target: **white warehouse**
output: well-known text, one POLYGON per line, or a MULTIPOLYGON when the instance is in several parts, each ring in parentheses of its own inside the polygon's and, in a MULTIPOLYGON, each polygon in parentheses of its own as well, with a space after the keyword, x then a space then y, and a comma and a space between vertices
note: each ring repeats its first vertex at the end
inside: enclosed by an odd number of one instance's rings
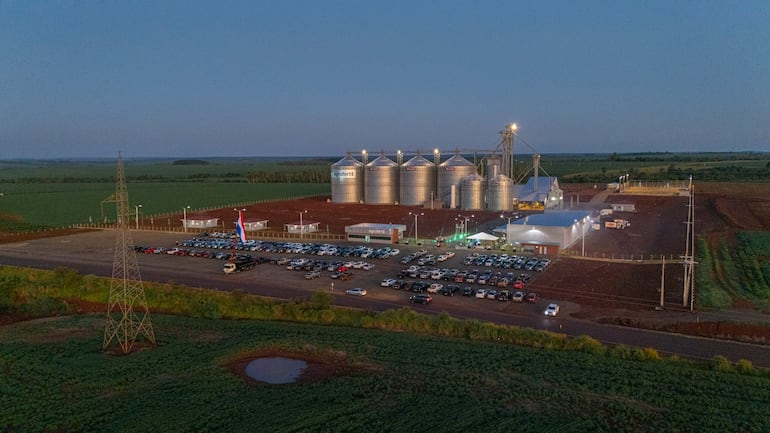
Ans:
POLYGON ((503 227, 506 234, 506 243, 514 246, 518 251, 528 251, 543 255, 557 255, 560 249, 568 248, 591 230, 591 211, 554 211, 541 214, 533 214, 515 221, 503 227))

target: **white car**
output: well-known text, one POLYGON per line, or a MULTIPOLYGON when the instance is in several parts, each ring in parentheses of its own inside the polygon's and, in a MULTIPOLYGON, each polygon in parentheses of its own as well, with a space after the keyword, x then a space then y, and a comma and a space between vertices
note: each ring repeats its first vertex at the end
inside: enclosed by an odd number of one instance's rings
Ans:
POLYGON ((380 286, 383 287, 390 287, 398 281, 394 279, 385 279, 381 281, 380 286))
POLYGON ((352 289, 345 290, 347 295, 360 296, 365 296, 367 293, 367 291, 361 288, 354 288, 352 289))
POLYGON ((486 289, 478 289, 476 292, 476 298, 480 298, 482 299, 486 297, 487 291, 486 289))
POLYGON ((433 283, 427 288, 427 292, 430 293, 437 293, 443 288, 443 284, 437 283, 433 283))
POLYGON ((375 265, 371 263, 364 263, 362 267, 360 268, 367 271, 371 270, 375 268, 375 265))
POLYGON ((543 315, 555 317, 559 312, 559 306, 556 304, 549 304, 547 308, 545 310, 543 315))

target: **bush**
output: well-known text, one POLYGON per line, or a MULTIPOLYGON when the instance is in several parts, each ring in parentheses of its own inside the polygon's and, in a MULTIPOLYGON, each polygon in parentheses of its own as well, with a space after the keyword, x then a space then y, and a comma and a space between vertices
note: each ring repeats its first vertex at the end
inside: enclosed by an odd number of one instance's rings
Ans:
POLYGON ((731 362, 724 356, 720 355, 716 355, 712 360, 712 368, 717 371, 724 372, 728 372, 733 371, 733 366, 731 362))
POLYGON ((600 354, 604 353, 605 349, 601 342, 597 340, 592 337, 585 335, 581 335, 577 337, 569 339, 564 347, 569 350, 574 350, 589 353, 596 354, 600 354))
POLYGON ((740 359, 735 365, 736 370, 741 373, 744 374, 750 374, 755 372, 752 362, 748 360, 744 359, 740 359))

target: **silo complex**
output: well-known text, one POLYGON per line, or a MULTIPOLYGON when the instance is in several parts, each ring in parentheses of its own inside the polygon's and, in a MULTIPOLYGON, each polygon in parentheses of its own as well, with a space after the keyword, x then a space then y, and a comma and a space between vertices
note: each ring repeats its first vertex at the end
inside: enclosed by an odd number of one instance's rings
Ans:
POLYGON ((401 165, 400 174, 400 204, 405 205, 423 205, 431 200, 435 191, 436 177, 435 164, 420 155, 418 155, 401 165))
POLYGON ((512 179, 502 174, 499 174, 489 180, 488 187, 487 201, 489 210, 503 211, 512 210, 513 208, 513 183, 512 179))
POLYGON ((485 179, 481 176, 475 173, 473 173, 461 179, 460 186, 460 192, 461 208, 469 210, 480 210, 484 209, 484 205, 485 179))
POLYGON ((457 207, 458 203, 458 198, 452 192, 458 189, 463 178, 472 174, 476 174, 475 165, 458 154, 454 156, 439 164, 438 171, 437 190, 438 198, 446 205, 450 207, 457 207))
POLYGON ((367 164, 364 170, 364 201, 368 204, 395 204, 399 201, 398 188, 398 164, 385 156, 381 155, 374 160, 367 164))
POLYGON ((348 155, 331 166, 331 182, 332 202, 337 203, 360 203, 364 198, 364 164, 349 155, 348 155))

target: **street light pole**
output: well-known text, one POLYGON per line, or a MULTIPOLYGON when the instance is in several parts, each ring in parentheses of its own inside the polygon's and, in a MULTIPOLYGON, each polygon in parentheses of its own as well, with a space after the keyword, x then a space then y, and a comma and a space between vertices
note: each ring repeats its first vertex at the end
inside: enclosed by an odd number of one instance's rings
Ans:
POLYGON ((135 206, 135 216, 136 230, 140 229, 139 228, 139 209, 143 207, 142 206, 141 204, 135 206))
POLYGON ((183 208, 183 225, 184 231, 186 234, 187 230, 187 209, 191 208, 190 207, 189 205, 184 207, 183 208))
POLYGON ((414 220, 415 220, 414 224, 415 238, 415 243, 416 245, 418 240, 417 231, 417 227, 418 217, 424 215, 424 213, 418 213, 420 214, 410 212, 409 214, 414 216, 414 220))
POLYGON ((582 248, 581 255, 584 256, 585 256, 585 246, 586 226, 586 221, 584 218, 583 223, 583 229, 582 244, 582 248))
POLYGON ((307 212, 307 210, 306 210, 299 212, 300 226, 300 239, 303 239, 304 224, 303 223, 303 214, 307 212))

